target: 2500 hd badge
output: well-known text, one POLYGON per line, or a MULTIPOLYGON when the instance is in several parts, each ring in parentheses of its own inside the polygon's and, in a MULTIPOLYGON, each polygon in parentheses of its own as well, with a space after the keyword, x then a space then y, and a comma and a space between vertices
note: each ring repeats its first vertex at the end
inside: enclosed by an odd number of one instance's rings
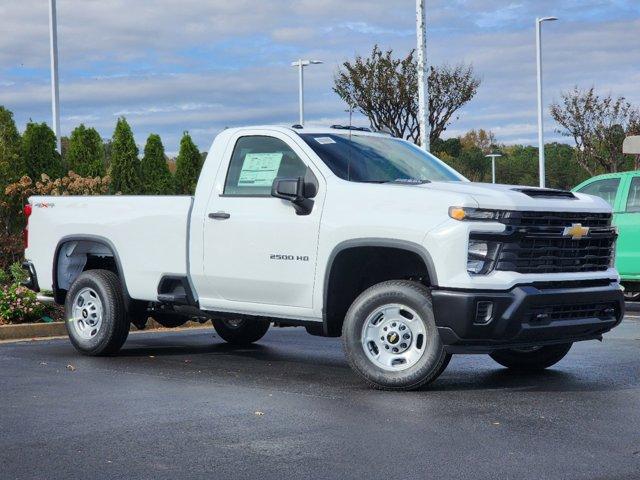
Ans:
POLYGON ((276 260, 297 261, 309 261, 309 256, 296 255, 276 254, 271 254, 270 257, 271 260, 276 260))

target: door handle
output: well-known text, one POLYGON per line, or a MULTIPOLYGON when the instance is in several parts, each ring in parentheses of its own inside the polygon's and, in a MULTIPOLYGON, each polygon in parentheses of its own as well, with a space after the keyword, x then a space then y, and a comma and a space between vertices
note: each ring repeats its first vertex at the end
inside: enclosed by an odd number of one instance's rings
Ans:
POLYGON ((218 211, 220 212, 210 213, 209 212, 208 217, 212 219, 216 219, 223 220, 228 219, 230 218, 230 214, 226 212, 218 211))

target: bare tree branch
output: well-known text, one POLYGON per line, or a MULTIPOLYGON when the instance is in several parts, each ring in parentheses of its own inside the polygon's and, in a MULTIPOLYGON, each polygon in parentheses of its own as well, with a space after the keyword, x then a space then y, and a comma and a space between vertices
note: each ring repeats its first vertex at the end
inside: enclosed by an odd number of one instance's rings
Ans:
MULTIPOLYGON (((376 45, 368 58, 357 56, 353 62, 344 62, 334 79, 334 91, 348 104, 367 116, 373 129, 379 130, 385 128, 395 136, 411 140, 416 143, 420 143, 420 135, 418 123, 418 90, 417 67, 413 50, 403 59, 394 58, 392 49, 384 52, 376 45)), ((434 142, 439 138, 453 120, 457 111, 474 97, 480 84, 480 80, 474 73, 473 66, 461 64, 454 67, 446 65, 431 69, 429 77, 430 100, 429 105, 430 140, 434 142)))

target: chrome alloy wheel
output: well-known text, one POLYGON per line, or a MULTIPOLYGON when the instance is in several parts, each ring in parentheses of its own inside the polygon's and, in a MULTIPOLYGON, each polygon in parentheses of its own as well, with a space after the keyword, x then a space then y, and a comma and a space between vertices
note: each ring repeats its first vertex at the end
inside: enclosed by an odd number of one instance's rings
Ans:
POLYGON ((407 369, 413 366, 418 362, 425 352, 426 330, 424 323, 420 317, 413 309, 401 304, 389 304, 377 308, 368 317, 363 325, 361 339, 362 347, 369 360, 377 366, 388 371, 399 371, 407 369))
POLYGON ((69 320, 79 337, 87 340, 92 339, 98 333, 102 324, 103 316, 103 305, 96 291, 90 288, 84 288, 78 292, 73 302, 72 313, 72 318, 69 320))

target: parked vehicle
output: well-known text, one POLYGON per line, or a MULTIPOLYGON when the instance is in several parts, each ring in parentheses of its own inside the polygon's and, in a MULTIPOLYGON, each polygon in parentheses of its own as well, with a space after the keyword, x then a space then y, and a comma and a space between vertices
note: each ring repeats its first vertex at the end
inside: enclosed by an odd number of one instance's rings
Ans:
POLYGON ((548 189, 472 183, 438 159, 406 141, 352 127, 325 128, 252 127, 229 129, 217 136, 209 152, 194 197, 30 197, 25 268, 29 271, 31 288, 52 290, 57 303, 65 304, 69 337, 79 351, 90 356, 117 353, 127 338, 130 322, 143 327, 149 315, 163 324, 174 327, 194 316, 211 319, 219 336, 234 345, 259 341, 272 323, 282 326, 304 326, 311 335, 340 336, 351 367, 374 388, 415 390, 440 376, 454 353, 488 353, 502 366, 531 371, 551 366, 564 357, 575 341, 598 339, 622 320, 624 303, 618 275, 612 264, 616 232, 611 226, 611 206, 595 196, 548 189))
POLYGON ((575 187, 574 191, 587 194, 595 195, 605 200, 613 209, 613 224, 618 228, 618 235, 615 265, 621 277, 627 299, 632 300, 640 300, 640 171, 632 171, 628 172, 607 174, 594 177, 575 187))

